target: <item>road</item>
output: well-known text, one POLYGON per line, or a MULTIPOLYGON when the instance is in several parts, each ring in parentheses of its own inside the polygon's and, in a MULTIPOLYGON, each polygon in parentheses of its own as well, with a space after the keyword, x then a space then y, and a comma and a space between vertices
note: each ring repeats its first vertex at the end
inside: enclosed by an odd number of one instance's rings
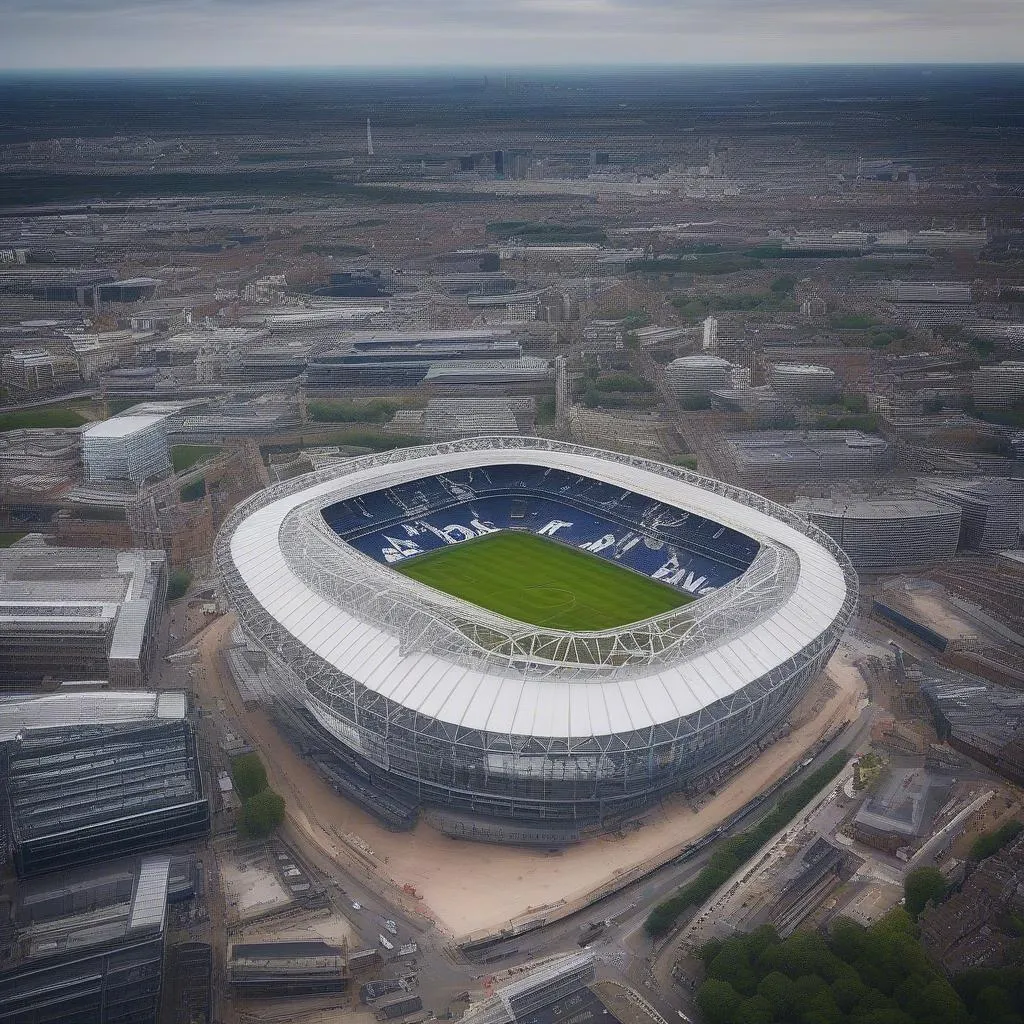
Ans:
MULTIPOLYGON (((270 785, 284 796, 288 810, 282 836, 324 882, 338 909, 351 920, 365 946, 376 946, 385 920, 395 920, 398 935, 389 937, 397 945, 414 940, 419 946, 416 968, 424 1005, 441 1015, 461 990, 481 990, 483 978, 552 954, 578 951, 581 932, 592 922, 609 920, 609 925, 590 945, 599 961, 599 976, 624 983, 638 990, 666 1020, 676 1020, 680 1008, 693 1017, 692 995, 670 979, 678 932, 655 946, 642 928, 651 907, 694 878, 710 858, 713 846, 685 859, 671 862, 576 914, 491 947, 473 963, 452 954, 442 933, 418 911, 414 901, 381 876, 367 858, 360 857, 330 823, 318 821, 303 812, 302 779, 310 770, 277 732, 265 713, 246 711, 223 667, 219 653, 236 620, 230 614, 214 622, 194 640, 200 658, 193 670, 196 688, 205 706, 220 706, 262 750, 275 752, 265 759, 270 785)), ((872 718, 868 709, 820 752, 781 792, 815 769, 841 748, 858 749, 868 737, 872 718)), ((774 805, 774 797, 730 826, 732 832, 751 825, 774 805)), ((679 923, 682 929, 692 914, 679 923)))

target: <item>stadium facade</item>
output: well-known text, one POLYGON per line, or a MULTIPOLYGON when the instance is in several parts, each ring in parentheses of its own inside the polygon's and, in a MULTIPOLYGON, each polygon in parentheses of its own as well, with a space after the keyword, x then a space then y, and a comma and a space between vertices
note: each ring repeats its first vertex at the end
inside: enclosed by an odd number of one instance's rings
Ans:
POLYGON ((857 607, 857 579, 849 560, 831 538, 794 513, 747 491, 649 460, 536 438, 492 437, 449 442, 360 458, 273 486, 240 505, 223 525, 215 547, 216 565, 250 643, 261 648, 281 681, 276 702, 326 735, 366 805, 427 805, 434 821, 451 834, 516 842, 572 842, 584 828, 612 825, 671 791, 686 788, 737 760, 785 718, 830 657, 857 607), (587 550, 700 599, 643 621, 591 633, 527 625, 426 587, 388 568, 397 561, 501 529, 525 530, 587 550))

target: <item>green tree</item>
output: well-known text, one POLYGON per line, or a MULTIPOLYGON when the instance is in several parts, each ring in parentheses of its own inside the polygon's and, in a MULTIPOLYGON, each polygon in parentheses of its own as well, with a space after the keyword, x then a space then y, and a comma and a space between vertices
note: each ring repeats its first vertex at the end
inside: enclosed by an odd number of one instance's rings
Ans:
POLYGON ((758 995, 765 999, 771 1008, 775 1019, 781 1021, 790 1019, 796 1014, 797 1004, 797 994, 792 979, 778 971, 773 971, 762 978, 758 986, 758 995))
POLYGON ((167 601, 173 601, 179 599, 187 592, 192 580, 192 575, 185 570, 178 569, 172 572, 168 580, 167 601))
POLYGON ((771 1024, 775 1018, 771 1005, 765 998, 759 995, 755 995, 744 1000, 737 1009, 733 1017, 734 1024, 771 1024))
POLYGON ((708 1024, 733 1024, 738 1009, 743 1000, 730 983, 712 978, 703 983, 698 991, 697 1002, 703 1016, 708 1024))
POLYGON ((265 769, 258 755, 254 751, 234 757, 231 763, 231 772, 234 785, 241 799, 246 800, 255 796, 267 788, 268 782, 265 769))
POLYGON ((247 800, 243 807, 243 831, 251 838, 263 838, 273 833, 283 820, 285 804, 283 798, 273 790, 265 789, 247 800))
POLYGON ((905 876, 904 886, 906 911, 915 919, 929 902, 939 903, 947 891, 946 879, 936 867, 921 867, 911 871, 905 876))

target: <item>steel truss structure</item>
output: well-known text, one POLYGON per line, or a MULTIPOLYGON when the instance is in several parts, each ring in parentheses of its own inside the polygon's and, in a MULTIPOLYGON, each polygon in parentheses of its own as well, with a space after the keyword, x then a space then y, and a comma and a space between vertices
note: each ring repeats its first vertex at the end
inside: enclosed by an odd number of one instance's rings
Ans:
POLYGON ((281 685, 273 697, 312 716, 375 781, 428 804, 495 818, 580 826, 618 818, 733 761, 784 718, 827 662, 857 609, 857 577, 846 555, 825 533, 784 507, 742 489, 646 459, 538 438, 484 437, 366 456, 273 486, 240 505, 224 523, 215 546, 216 568, 249 639, 262 648, 281 685), (594 632, 560 631, 527 625, 433 590, 374 561, 341 540, 324 522, 320 510, 334 502, 451 470, 513 463, 560 469, 611 484, 711 519, 757 540, 761 550, 743 576, 698 601, 626 627, 594 632))

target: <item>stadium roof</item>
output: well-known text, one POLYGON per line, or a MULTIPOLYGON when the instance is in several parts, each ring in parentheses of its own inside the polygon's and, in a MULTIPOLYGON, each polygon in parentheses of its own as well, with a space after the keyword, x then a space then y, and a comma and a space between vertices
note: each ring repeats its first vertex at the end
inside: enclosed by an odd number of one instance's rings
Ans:
MULTIPOLYGON (((678 720, 731 695, 787 664, 823 635, 843 615, 853 577, 825 545, 832 543, 787 511, 751 494, 747 505, 724 495, 725 485, 650 462, 537 439, 475 439, 354 461, 335 471, 335 476, 271 501, 242 519, 230 538, 230 559, 252 597, 314 655, 364 686, 420 714, 470 729, 538 737, 588 737, 628 732, 678 720), (730 623, 720 637, 682 649, 672 662, 652 660, 628 672, 602 673, 599 666, 573 666, 573 672, 544 672, 535 664, 501 663, 472 652, 472 644, 454 628, 447 633, 448 648, 400 635, 400 629, 375 619, 366 606, 347 607, 330 599, 300 575, 308 559, 286 552, 281 533, 284 526, 326 539, 319 509, 338 500, 439 473, 478 466, 523 463, 544 466, 598 479, 698 514, 743 533, 784 557, 786 579, 772 592, 772 581, 756 576, 757 560, 744 577, 682 611, 698 621, 713 614, 730 623), (759 589, 775 595, 769 606, 758 604, 759 589)), ((468 618, 530 638, 535 628, 495 615, 411 581, 369 559, 331 534, 335 567, 349 579, 373 573, 378 602, 394 595, 407 602, 410 618, 416 601, 438 612, 437 627, 444 628, 444 610, 464 625, 468 618)))

